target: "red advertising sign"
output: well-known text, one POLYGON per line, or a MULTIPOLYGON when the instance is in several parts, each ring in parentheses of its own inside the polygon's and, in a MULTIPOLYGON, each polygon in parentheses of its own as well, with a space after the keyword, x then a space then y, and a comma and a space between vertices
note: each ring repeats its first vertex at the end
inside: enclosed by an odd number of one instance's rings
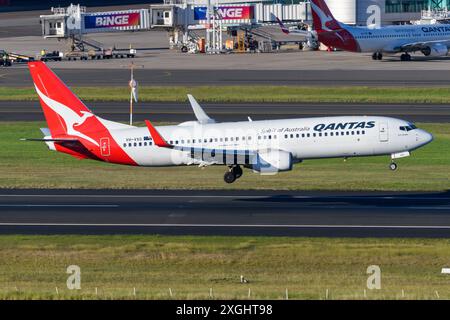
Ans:
MULTIPOLYGON (((243 6, 221 6, 215 9, 217 14, 222 20, 226 20, 253 19, 253 6, 241 5, 243 6)), ((194 7, 194 20, 205 20, 207 19, 206 15, 207 9, 206 7, 194 7)))

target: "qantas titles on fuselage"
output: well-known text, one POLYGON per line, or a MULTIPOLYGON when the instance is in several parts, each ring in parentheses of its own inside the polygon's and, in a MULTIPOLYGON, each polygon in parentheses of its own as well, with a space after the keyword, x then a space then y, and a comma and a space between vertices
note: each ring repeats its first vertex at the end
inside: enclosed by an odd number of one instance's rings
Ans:
POLYGON ((106 120, 97 116, 86 107, 43 62, 30 62, 29 67, 49 128, 42 129, 45 137, 37 140, 43 141, 53 150, 69 154, 80 159, 91 159, 113 163, 138 166, 213 165, 228 165, 224 178, 227 183, 231 183, 242 176, 242 166, 263 174, 274 174, 278 172, 291 170, 294 164, 307 159, 385 155, 390 155, 392 159, 391 169, 397 169, 393 159, 409 156, 410 152, 432 141, 432 135, 407 121, 386 117, 349 116, 275 120, 217 123, 207 115, 193 97, 188 96, 198 121, 189 121, 178 125, 154 127, 148 120, 145 127, 136 127, 106 120))

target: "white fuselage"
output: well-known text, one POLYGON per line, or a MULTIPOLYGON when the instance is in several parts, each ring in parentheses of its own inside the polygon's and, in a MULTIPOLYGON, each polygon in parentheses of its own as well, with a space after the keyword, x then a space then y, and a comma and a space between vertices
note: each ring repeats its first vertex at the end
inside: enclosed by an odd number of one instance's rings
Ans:
MULTIPOLYGON (((343 117, 325 117, 298 119, 258 121, 201 124, 194 122, 189 122, 174 126, 161 126, 156 128, 165 140, 172 145, 182 147, 224 150, 253 150, 259 152, 263 150, 281 150, 291 153, 296 162, 309 159, 385 155, 390 155, 413 150, 431 141, 432 135, 420 129, 408 131, 399 129, 408 125, 408 121, 385 117, 359 116, 345 116, 343 117)), ((123 149, 139 166, 165 166, 194 164, 188 152, 157 147, 154 143, 147 128, 124 128, 110 131, 116 141, 123 149)))
POLYGON ((448 47, 450 43, 450 25, 438 24, 432 25, 411 25, 389 26, 379 28, 355 27, 346 26, 345 28, 351 33, 359 45, 361 52, 379 52, 396 53, 402 51, 402 47, 408 45, 418 43, 439 43, 448 47))

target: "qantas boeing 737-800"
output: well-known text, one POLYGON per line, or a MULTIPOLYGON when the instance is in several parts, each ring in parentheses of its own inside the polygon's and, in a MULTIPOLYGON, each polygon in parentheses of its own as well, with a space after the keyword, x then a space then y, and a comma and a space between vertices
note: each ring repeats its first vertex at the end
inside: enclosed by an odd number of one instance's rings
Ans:
MULTIPOLYGON (((313 29, 317 35, 318 41, 329 47, 333 47, 339 49, 352 52, 368 52, 373 53, 372 58, 375 60, 381 60, 384 53, 392 54, 401 53, 401 61, 408 61, 412 59, 410 53, 419 51, 426 56, 433 57, 447 56, 450 43, 450 25, 444 24, 416 25, 409 25, 389 26, 377 28, 367 27, 356 27, 350 26, 336 20, 329 9, 324 0, 310 0, 313 19, 313 29)), ((291 31, 283 25, 281 21, 277 18, 282 30, 286 34, 297 32, 291 31)), ((296 31, 302 34, 306 31, 296 31)))
POLYGON ((154 127, 150 122, 146 120, 146 127, 137 127, 106 120, 97 116, 82 103, 75 95, 43 62, 29 62, 28 66, 49 128, 41 129, 45 136, 43 139, 25 139, 45 142, 51 150, 66 153, 81 159, 90 159, 125 165, 154 167, 161 166, 196 165, 200 166, 223 165, 228 166, 224 178, 227 183, 232 183, 242 175, 242 166, 263 174, 271 174, 292 169, 294 164, 310 159, 388 155, 392 158, 390 166, 392 170, 397 169, 394 159, 409 156, 410 152, 432 141, 432 135, 407 121, 386 117, 364 116, 321 117, 315 118, 256 121, 251 120, 238 122, 217 123, 206 114, 191 95, 189 99, 197 119, 176 125, 154 127))

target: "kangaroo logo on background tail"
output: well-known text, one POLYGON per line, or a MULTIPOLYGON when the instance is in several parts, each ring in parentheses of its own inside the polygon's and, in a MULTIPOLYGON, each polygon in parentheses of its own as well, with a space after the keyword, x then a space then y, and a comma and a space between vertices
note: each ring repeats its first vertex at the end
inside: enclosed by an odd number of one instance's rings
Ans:
POLYGON ((281 29, 284 34, 289 34, 290 32, 288 28, 286 28, 286 27, 279 18, 274 15, 272 16, 275 17, 277 21, 280 26, 281 29))
POLYGON ((327 31, 335 31, 343 28, 339 22, 335 19, 329 9, 324 0, 311 0, 310 4, 312 9, 314 24, 316 30, 327 31))
POLYGON ((99 145, 95 140, 76 130, 75 127, 83 124, 90 117, 95 116, 91 112, 85 111, 79 111, 82 113, 82 117, 76 112, 67 106, 59 102, 48 97, 40 91, 38 87, 35 84, 36 91, 45 104, 57 114, 62 118, 65 124, 68 135, 79 137, 91 142, 98 147, 99 145))

